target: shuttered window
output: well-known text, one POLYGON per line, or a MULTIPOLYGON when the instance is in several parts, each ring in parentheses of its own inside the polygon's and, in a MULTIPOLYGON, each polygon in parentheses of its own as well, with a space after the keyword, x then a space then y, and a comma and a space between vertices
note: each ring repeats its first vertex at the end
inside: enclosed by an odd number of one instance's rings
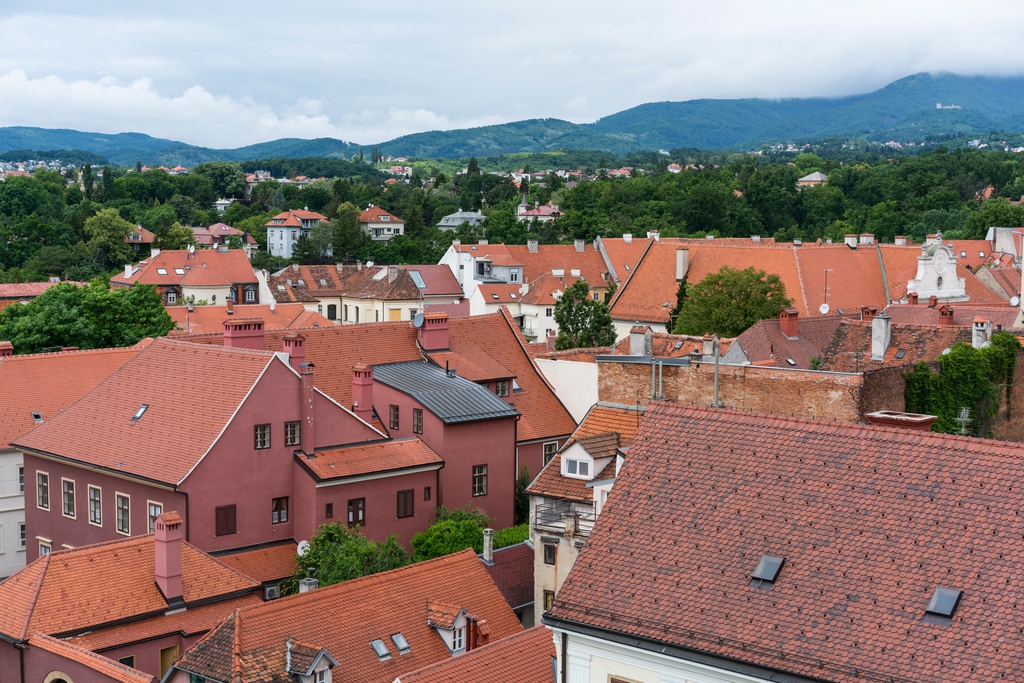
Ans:
POLYGON ((216 523, 215 522, 217 536, 232 534, 236 533, 236 505, 216 507, 215 513, 216 523))
POLYGON ((400 518, 410 517, 414 515, 414 489, 399 491, 397 494, 397 517, 400 518))

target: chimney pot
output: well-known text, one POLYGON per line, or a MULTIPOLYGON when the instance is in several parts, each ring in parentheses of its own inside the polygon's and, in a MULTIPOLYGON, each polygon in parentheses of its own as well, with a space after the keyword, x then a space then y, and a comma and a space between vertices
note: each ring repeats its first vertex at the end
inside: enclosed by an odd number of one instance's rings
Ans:
POLYGON ((13 356, 14 351, 12 342, 8 341, 0 341, 0 358, 13 356))
POLYGON ((954 313, 952 308, 947 305, 943 305, 938 308, 939 318, 938 325, 950 326, 954 325, 954 313))
POLYGON ((125 269, 124 278, 126 279, 130 278, 133 272, 133 268, 132 264, 127 264, 125 265, 125 269))
POLYGON ((316 590, 319 585, 318 579, 311 577, 307 578, 299 580, 299 593, 304 593, 312 590, 316 590))
POLYGON ((916 292, 908 293, 907 301, 909 305, 917 305, 919 301, 919 296, 916 292))
POLYGON ((493 542, 494 530, 486 527, 483 531, 483 560, 488 563, 493 563, 493 542))
POLYGON ((780 314, 780 331, 788 338, 797 338, 799 335, 798 317, 799 313, 797 309, 793 308, 786 308, 780 314))
POLYGON ((575 251, 579 252, 583 252, 585 249, 585 240, 580 239, 576 239, 574 242, 575 251))
POLYGON ((301 372, 301 367, 305 361, 304 337, 300 334, 296 333, 287 334, 283 339, 283 350, 288 354, 291 367, 297 372, 301 372))
POLYGON ((226 299, 226 311, 228 315, 233 315, 233 303, 230 299, 226 299))
POLYGON ((155 580, 166 601, 170 604, 182 602, 182 555, 181 551, 182 535, 182 520, 176 511, 170 511, 160 515, 154 523, 155 569, 155 580))
POLYGON ((255 350, 264 350, 264 321, 259 318, 232 318, 224 320, 224 346, 228 347, 255 350))
POLYGON ((928 303, 928 307, 930 308, 934 308, 937 306, 938 302, 938 297, 935 295, 931 295, 929 298, 928 303))
POLYGON ((373 374, 372 367, 363 364, 353 365, 353 378, 352 387, 353 405, 352 409, 356 416, 368 424, 372 423, 373 403, 373 374))
POLYGON ((630 345, 630 351, 629 355, 649 357, 653 356, 653 332, 649 326, 635 326, 631 328, 629 337, 630 345))
POLYGON ((532 253, 537 253, 539 249, 539 244, 538 240, 532 239, 527 241, 528 251, 532 253))

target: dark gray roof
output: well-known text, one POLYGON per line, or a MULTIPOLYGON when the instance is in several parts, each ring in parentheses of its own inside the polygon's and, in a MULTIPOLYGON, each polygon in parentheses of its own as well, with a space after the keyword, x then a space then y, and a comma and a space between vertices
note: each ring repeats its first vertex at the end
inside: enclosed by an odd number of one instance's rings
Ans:
POLYGON ((411 396, 437 417, 447 424, 517 416, 520 412, 485 387, 455 375, 449 376, 444 369, 425 362, 413 361, 374 366, 374 379, 411 396))

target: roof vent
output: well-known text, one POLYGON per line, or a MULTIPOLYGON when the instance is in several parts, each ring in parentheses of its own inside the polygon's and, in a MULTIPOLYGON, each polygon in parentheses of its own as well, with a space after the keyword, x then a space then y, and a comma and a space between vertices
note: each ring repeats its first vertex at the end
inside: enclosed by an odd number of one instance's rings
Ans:
POLYGON ((31 415, 35 423, 42 423, 43 421, 43 414, 40 412, 32 412, 31 415))
POLYGON ((962 595, 961 591, 956 589, 940 587, 936 587, 926 609, 926 614, 947 619, 951 618, 957 606, 962 595))
POLYGON ((380 661, 385 661, 391 659, 392 657, 385 643, 380 639, 375 639, 370 642, 370 644, 380 661))
POLYGON ((400 653, 398 654, 406 654, 411 652, 411 647, 402 633, 396 633, 390 637, 400 653))
POLYGON ((759 587, 770 587, 776 580, 784 564, 785 560, 783 557, 763 554, 752 575, 751 585, 756 585, 759 587))

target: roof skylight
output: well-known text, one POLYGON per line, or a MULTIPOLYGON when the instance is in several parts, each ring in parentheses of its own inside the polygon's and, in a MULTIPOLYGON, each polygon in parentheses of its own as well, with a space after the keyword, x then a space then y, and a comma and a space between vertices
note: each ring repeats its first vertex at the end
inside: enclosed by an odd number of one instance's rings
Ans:
POLYGON ((32 412, 31 414, 34 421, 34 422, 38 423, 42 423, 43 421, 43 416, 41 412, 32 412))
POLYGON ((391 659, 391 655, 385 643, 380 639, 375 639, 370 642, 370 644, 380 661, 384 661, 391 659))
POLYGON ((496 293, 491 293, 492 299, 497 300, 499 299, 499 295, 496 293))
POLYGON ((421 275, 419 271, 414 270, 407 271, 414 281, 418 289, 427 289, 427 286, 421 275))
POLYGON ((902 349, 901 349, 897 351, 896 356, 896 360, 901 360, 905 357, 906 353, 906 350, 902 349))
POLYGON ((321 278, 319 281, 320 286, 325 287, 327 284, 325 279, 321 278))
POLYGON ((186 271, 182 268, 175 268, 174 270, 177 275, 184 275, 186 271))
POLYGON ((789 365, 792 366, 796 366, 797 363, 791 358, 787 358, 786 360, 789 365))
POLYGON ((940 587, 936 587, 926 609, 927 614, 943 617, 951 617, 955 610, 962 595, 961 591, 956 589, 940 587))
POLYGON ((774 583, 780 572, 785 560, 783 557, 763 554, 752 575, 752 579, 765 583, 774 583))
POLYGON ((279 291, 285 291, 285 286, 281 284, 278 284, 277 286, 279 291))
POLYGON ((679 342, 678 340, 674 346, 674 350, 678 350, 682 348, 684 342, 680 340, 679 342))
POLYGON ((398 648, 399 654, 406 654, 411 652, 411 647, 402 633, 396 633, 390 637, 397 648, 398 648))
POLYGON ((517 298, 516 293, 512 292, 514 293, 510 293, 510 296, 512 299, 516 299, 517 298))
POLYGON ((142 404, 141 406, 131 419, 131 421, 135 422, 139 421, 144 414, 147 410, 149 406, 148 404, 142 404))
POLYGON ((164 268, 158 268, 157 271, 158 275, 166 275, 168 274, 166 269, 164 268))

